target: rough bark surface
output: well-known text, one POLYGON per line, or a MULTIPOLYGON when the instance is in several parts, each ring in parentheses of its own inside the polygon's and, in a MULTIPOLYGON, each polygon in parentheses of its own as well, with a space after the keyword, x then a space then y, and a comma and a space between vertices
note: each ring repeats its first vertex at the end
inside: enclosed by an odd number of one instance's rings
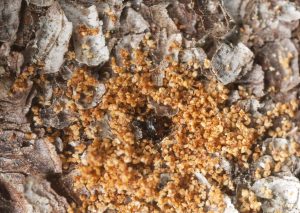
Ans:
MULTIPOLYGON (((285 0, 133 0, 0 0, 0 212, 17 213, 31 212, 35 213, 68 212, 120 212, 124 211, 151 212, 181 212, 192 203, 176 204, 180 196, 175 191, 157 199, 138 198, 141 203, 146 203, 146 208, 126 209, 128 204, 133 205, 134 192, 120 184, 120 189, 106 188, 99 183, 91 186, 85 178, 96 182, 106 175, 105 170, 114 166, 115 161, 101 164, 106 158, 100 157, 107 151, 107 156, 115 154, 118 160, 129 150, 141 157, 141 163, 130 162, 135 156, 127 156, 120 166, 137 172, 135 178, 147 178, 154 169, 155 157, 149 156, 154 162, 141 173, 139 168, 148 163, 143 153, 148 147, 161 151, 166 139, 170 139, 178 129, 186 129, 193 115, 183 114, 180 128, 175 122, 180 110, 185 110, 184 101, 177 107, 171 104, 175 94, 191 95, 183 92, 189 87, 188 76, 193 76, 193 81, 206 85, 210 82, 216 82, 228 89, 228 99, 220 104, 219 109, 235 106, 249 114, 252 120, 245 127, 257 129, 255 139, 248 148, 241 148, 241 157, 222 153, 228 148, 220 144, 212 148, 205 144, 203 149, 210 159, 219 159, 214 171, 231 178, 233 186, 224 186, 213 174, 192 170, 192 179, 211 193, 216 185, 220 191, 219 205, 207 200, 196 212, 284 212, 293 213, 300 212, 300 126, 299 96, 300 2, 285 0), (111 144, 100 145, 95 149, 96 139, 108 139, 117 144, 125 143, 126 139, 118 126, 129 128, 134 138, 134 145, 124 145, 123 149, 109 150, 111 144), (132 85, 139 85, 139 81, 161 91, 172 88, 166 96, 165 103, 154 98, 146 95, 148 86, 134 90, 132 85), (178 65, 188 67, 186 74, 178 68, 170 81, 166 78, 171 71, 170 64, 174 67, 178 65), (112 193, 104 199, 96 198, 106 190, 112 193), (122 118, 130 123, 123 126, 123 119, 112 125, 113 118, 122 118), (129 101, 131 95, 144 104, 138 105, 129 101), (172 197, 176 200, 164 205, 162 200, 172 197), (122 96, 126 101, 108 105, 122 96), (138 149, 145 141, 151 143, 143 150, 138 149), (173 80, 183 83, 179 88, 175 88, 173 80), (121 80, 111 83, 116 76, 123 76, 121 80), (139 56, 140 52, 147 54, 147 60, 139 56), (139 78, 127 77, 141 72, 139 78), (110 198, 111 194, 119 195, 118 199, 110 198), (291 110, 282 103, 291 103, 291 110), (236 160, 242 158, 245 153, 249 154, 242 161, 236 160), (127 105, 129 109, 116 111, 127 105), (123 94, 111 92, 117 90, 123 94), (104 96, 112 93, 110 98, 104 96), (137 93, 145 95, 140 98, 137 93)), ((152 194, 164 190, 173 180, 167 164, 162 165, 161 173, 157 177, 159 183, 152 194)), ((189 184, 181 180, 180 189, 188 191, 189 184)), ((221 131, 226 128, 226 119, 224 125, 212 127, 221 131)), ((218 111, 211 117, 218 118, 222 112, 218 111)), ((211 113, 214 103, 204 113, 211 113)), ((196 124, 208 128, 197 119, 196 124)), ((244 141, 244 136, 237 135, 238 140, 244 141)), ((191 103, 195 103, 197 98, 186 100, 191 103)), ((211 103, 211 97, 202 102, 211 103)), ((181 165, 176 168, 189 170, 181 165)), ((215 95, 217 90, 209 92, 215 95)), ((171 148, 175 143, 169 142, 171 148)))

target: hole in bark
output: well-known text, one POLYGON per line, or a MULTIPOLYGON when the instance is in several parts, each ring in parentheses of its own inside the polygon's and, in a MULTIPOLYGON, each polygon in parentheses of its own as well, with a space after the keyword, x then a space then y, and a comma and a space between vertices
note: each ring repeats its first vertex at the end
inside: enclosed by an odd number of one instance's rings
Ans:
POLYGON ((172 122, 171 119, 166 116, 153 116, 146 118, 146 120, 145 121, 135 120, 132 122, 132 125, 136 134, 137 139, 149 139, 158 142, 168 135, 171 131, 172 122))

